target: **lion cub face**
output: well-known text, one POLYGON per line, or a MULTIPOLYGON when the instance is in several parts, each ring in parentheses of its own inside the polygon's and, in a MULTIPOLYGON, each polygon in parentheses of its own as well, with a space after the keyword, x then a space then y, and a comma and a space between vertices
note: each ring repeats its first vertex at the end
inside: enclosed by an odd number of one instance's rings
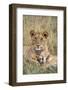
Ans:
POLYGON ((43 50, 44 52, 45 46, 47 44, 47 40, 48 34, 47 32, 40 33, 42 32, 36 32, 33 30, 30 31, 31 39, 32 42, 31 42, 33 46, 33 48, 37 55, 40 55, 43 50))

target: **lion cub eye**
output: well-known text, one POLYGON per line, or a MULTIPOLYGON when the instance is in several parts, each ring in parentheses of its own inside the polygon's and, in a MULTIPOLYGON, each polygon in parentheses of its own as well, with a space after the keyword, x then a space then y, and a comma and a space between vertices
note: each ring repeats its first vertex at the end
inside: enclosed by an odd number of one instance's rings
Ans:
POLYGON ((40 39, 43 40, 43 38, 40 39))
POLYGON ((37 37, 34 38, 37 39, 37 37))

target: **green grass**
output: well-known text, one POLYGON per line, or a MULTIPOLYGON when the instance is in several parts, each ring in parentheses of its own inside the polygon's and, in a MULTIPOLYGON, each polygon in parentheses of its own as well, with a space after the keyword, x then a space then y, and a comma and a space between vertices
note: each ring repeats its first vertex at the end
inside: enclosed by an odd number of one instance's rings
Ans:
POLYGON ((49 66, 47 69, 45 66, 41 65, 38 63, 32 62, 34 61, 24 60, 23 64, 24 62, 23 67, 23 74, 38 74, 51 73, 57 73, 57 66, 55 65, 49 66))

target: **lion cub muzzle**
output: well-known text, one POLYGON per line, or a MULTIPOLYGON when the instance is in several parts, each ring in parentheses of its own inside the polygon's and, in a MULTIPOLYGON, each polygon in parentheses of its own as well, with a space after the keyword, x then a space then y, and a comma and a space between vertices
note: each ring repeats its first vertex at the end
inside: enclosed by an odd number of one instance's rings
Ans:
POLYGON ((35 46, 37 47, 34 48, 35 53, 38 55, 40 55, 43 50, 43 49, 39 44, 35 46))

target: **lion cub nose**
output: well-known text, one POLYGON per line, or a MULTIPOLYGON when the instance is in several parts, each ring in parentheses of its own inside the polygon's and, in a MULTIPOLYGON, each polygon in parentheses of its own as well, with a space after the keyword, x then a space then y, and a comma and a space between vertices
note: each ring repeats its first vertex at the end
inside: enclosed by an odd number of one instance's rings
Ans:
POLYGON ((39 48, 39 46, 41 45, 37 44, 37 48, 39 48))

